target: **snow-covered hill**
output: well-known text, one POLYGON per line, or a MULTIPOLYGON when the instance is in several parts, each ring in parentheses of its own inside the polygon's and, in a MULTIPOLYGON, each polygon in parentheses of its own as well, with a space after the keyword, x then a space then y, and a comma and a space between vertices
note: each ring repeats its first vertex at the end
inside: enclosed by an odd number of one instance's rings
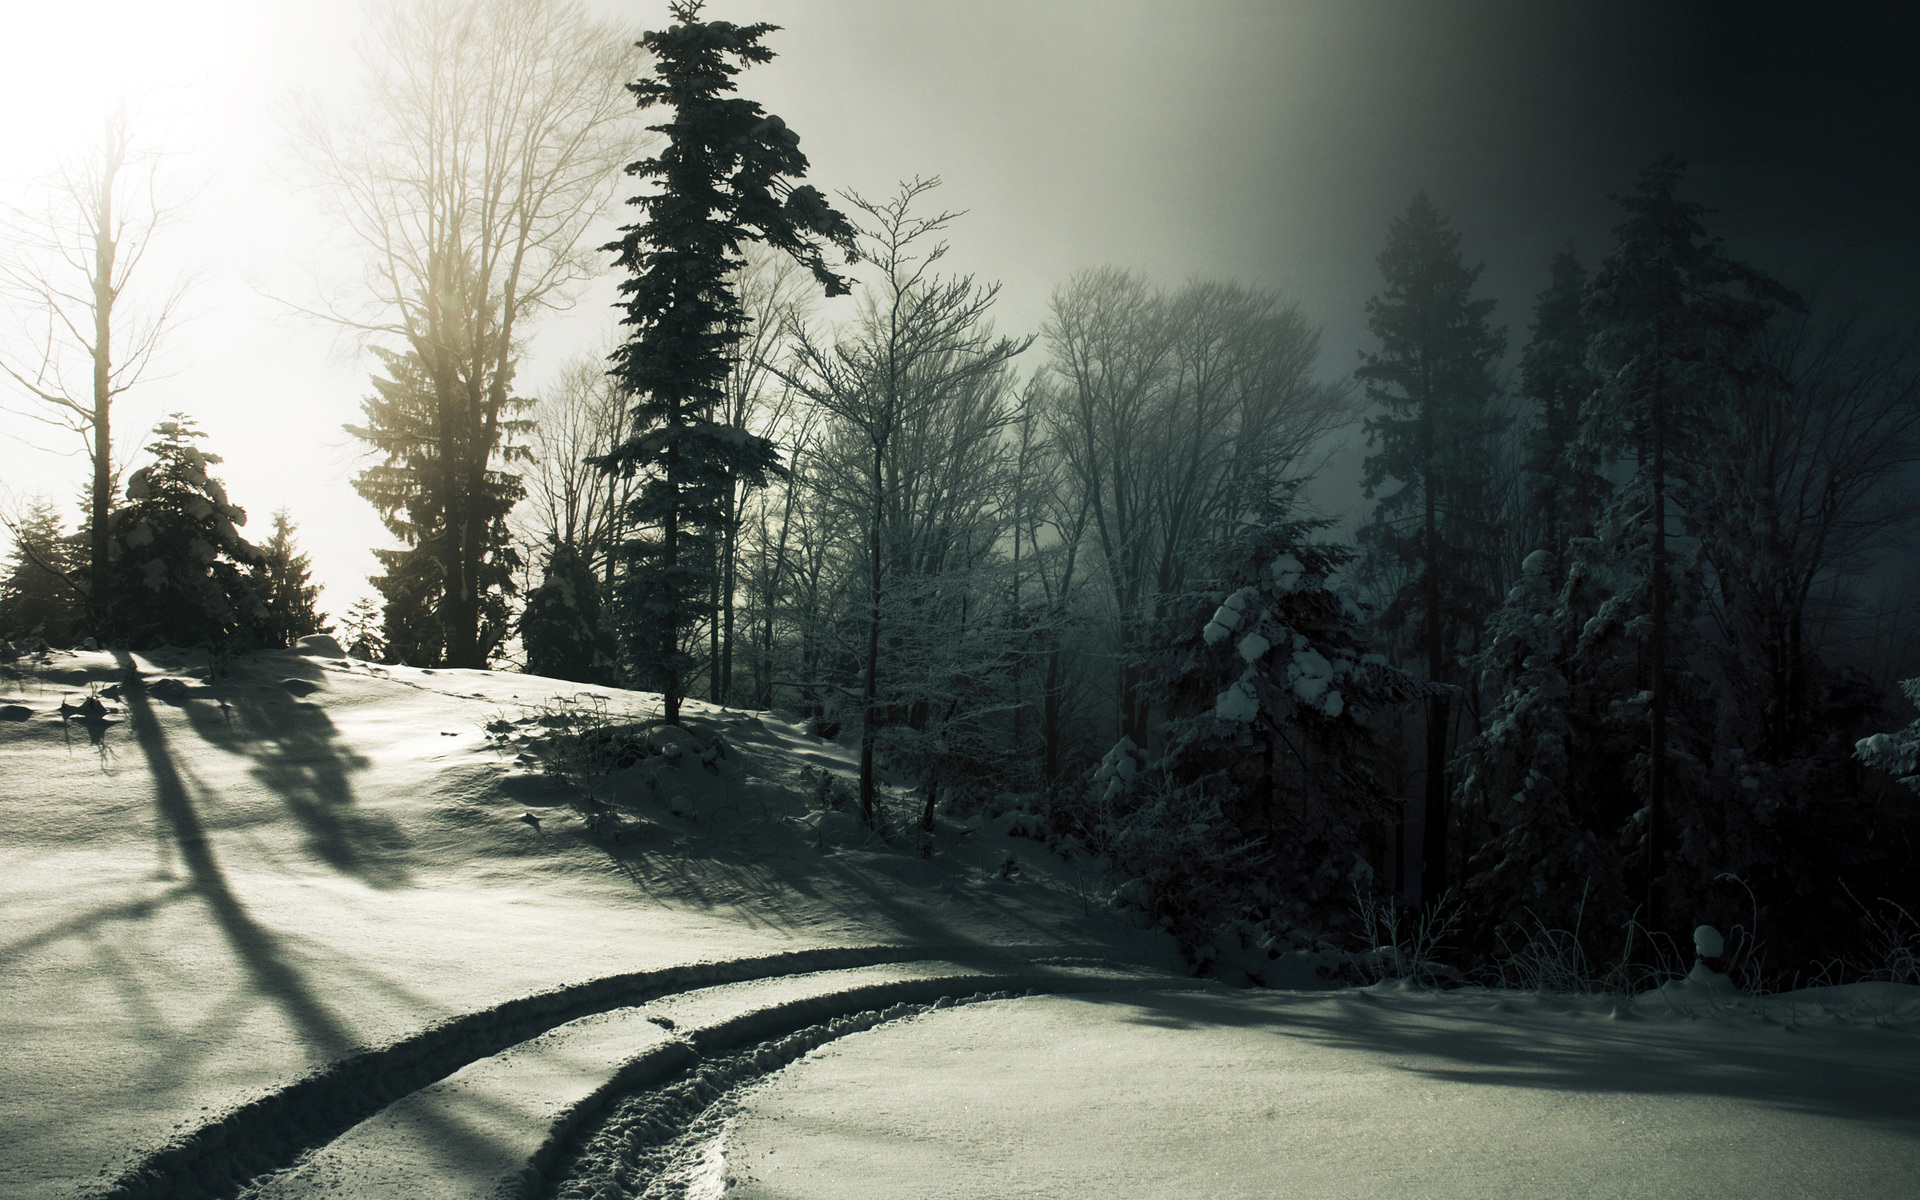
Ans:
POLYGON ((732 750, 715 768, 659 756, 621 774, 628 799, 618 843, 589 834, 563 787, 514 759, 540 716, 567 707, 646 716, 650 697, 511 674, 418 670, 289 653, 254 654, 212 678, 204 654, 58 653, 8 664, 0 685, 0 1148, 0 1197, 64 1196, 119 1177, 144 1154, 335 1061, 515 999, 621 974, 827 947, 981 944, 1104 946, 1133 959, 1169 956, 1170 947, 1086 914, 1082 898, 1032 882, 1045 850, 1026 838, 978 852, 955 831, 929 862, 882 846, 864 848, 845 814, 810 811, 815 769, 849 770, 847 752, 784 722, 689 704, 690 722, 732 750), (1009 845, 1034 868, 1003 882, 992 868, 1009 845))

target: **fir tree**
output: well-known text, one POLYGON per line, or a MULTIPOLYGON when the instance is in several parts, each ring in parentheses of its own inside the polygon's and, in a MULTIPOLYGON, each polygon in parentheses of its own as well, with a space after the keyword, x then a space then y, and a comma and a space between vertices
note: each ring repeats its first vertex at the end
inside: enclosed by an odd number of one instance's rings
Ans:
POLYGON ((771 442, 724 423, 725 384, 746 319, 729 276, 742 263, 741 243, 757 240, 791 255, 809 269, 829 296, 847 294, 850 284, 825 264, 825 243, 852 250, 853 228, 812 185, 794 185, 808 170, 795 133, 752 101, 734 97, 733 77, 748 65, 773 59, 760 42, 776 26, 699 20, 700 0, 681 0, 669 7, 678 24, 644 34, 641 44, 655 56, 654 75, 628 85, 642 109, 671 106, 673 119, 650 128, 666 137, 662 151, 629 167, 635 179, 658 182, 658 191, 631 199, 644 216, 609 247, 629 276, 620 286, 629 338, 613 355, 613 373, 632 399, 633 435, 604 461, 607 469, 643 476, 628 514, 634 524, 658 531, 631 543, 626 614, 630 649, 643 684, 663 692, 666 721, 676 724, 690 658, 681 649, 682 629, 699 610, 714 540, 730 517, 725 501, 736 479, 759 485, 777 463, 771 442))
POLYGON ((280 632, 287 646, 306 636, 332 632, 332 627, 316 608, 320 586, 311 582, 310 558, 298 551, 293 539, 295 529, 285 508, 274 512, 272 532, 266 543, 259 548, 262 556, 252 571, 254 589, 266 604, 272 626, 280 632))
POLYGON ((1172 931, 1188 947, 1224 944, 1238 919, 1337 921, 1350 902, 1348 888, 1388 852, 1394 799, 1377 775, 1385 760, 1367 721, 1435 689, 1368 650, 1364 610, 1326 583, 1354 557, 1348 547, 1310 540, 1330 523, 1289 514, 1292 484, 1205 550, 1192 565, 1201 589, 1165 599, 1166 618, 1155 627, 1141 666, 1153 701, 1168 713, 1161 752, 1148 756, 1126 737, 1108 753, 1094 781, 1093 808, 1113 815, 1088 821, 1121 874, 1142 882, 1128 889, 1153 917, 1170 917, 1172 931))
POLYGON ((164 644, 244 650, 284 643, 250 577, 262 554, 237 532, 247 522, 244 510, 230 503, 222 483, 208 474, 208 468, 222 460, 195 445, 204 436, 189 417, 177 413, 155 427, 154 462, 129 476, 126 504, 110 516, 112 567, 109 576, 107 636, 136 649, 164 644))
POLYGON ((605 658, 602 646, 599 583, 589 561, 571 545, 561 542, 548 556, 541 585, 529 594, 520 622, 521 640, 526 659, 526 673, 580 682, 597 682, 602 675, 605 658))
POLYGON ((1563 573, 1569 540, 1589 534, 1604 485, 1593 464, 1575 455, 1580 411, 1598 383, 1586 360, 1591 333, 1583 309, 1587 273, 1570 247, 1557 253, 1550 262, 1550 286, 1537 297, 1529 342, 1520 359, 1521 394, 1535 406, 1535 415, 1526 437, 1528 521, 1539 533, 1534 547, 1548 550, 1553 559, 1555 580, 1563 573))
POLYGON ((388 530, 405 544, 405 549, 373 551, 387 572, 370 580, 385 599, 384 639, 391 659, 416 666, 485 666, 509 631, 513 573, 521 565, 507 526, 506 516, 526 492, 518 475, 487 466, 496 452, 508 460, 526 453, 504 439, 531 431, 530 422, 510 416, 531 402, 512 397, 477 427, 485 446, 467 445, 458 434, 467 424, 447 421, 448 399, 418 353, 398 353, 375 347, 388 373, 372 380, 376 394, 362 402, 365 424, 344 426, 385 458, 354 477, 354 489, 375 506, 388 530), (464 578, 469 594, 455 597, 456 583, 464 578))
POLYGON ((0 583, 0 638, 38 637, 52 645, 68 645, 82 616, 80 575, 84 557, 64 531, 57 507, 45 500, 35 501, 12 527, 14 545, 0 583))
POLYGON ((1701 728, 1699 705, 1684 710, 1694 718, 1680 764, 1670 759, 1669 720, 1677 694, 1696 696, 1707 684, 1688 664, 1696 635, 1687 619, 1702 601, 1705 585, 1701 548, 1676 564, 1667 544, 1676 522, 1687 533, 1685 513, 1700 511, 1716 411, 1734 401, 1739 382, 1755 368, 1754 339, 1780 305, 1798 307, 1798 300, 1774 280, 1727 257, 1702 224, 1703 206, 1677 198, 1684 163, 1669 154, 1642 171, 1634 193, 1614 198, 1629 216, 1615 231, 1616 244, 1589 284, 1583 315, 1594 330, 1588 356, 1601 381, 1582 414, 1582 452, 1601 464, 1632 458, 1634 473, 1601 514, 1595 573, 1611 573, 1617 592, 1602 608, 1602 621, 1581 639, 1589 660, 1618 630, 1621 653, 1644 650, 1646 741, 1643 769, 1635 773, 1634 792, 1645 799, 1642 813, 1647 919, 1656 929, 1663 916, 1660 883, 1667 869, 1669 800, 1676 765, 1698 775, 1706 770, 1712 730, 1701 728))
MULTIPOLYGON (((1504 421, 1490 410, 1498 390, 1493 373, 1504 351, 1504 334, 1486 323, 1495 301, 1471 298, 1481 267, 1467 267, 1460 256, 1459 237, 1423 193, 1390 225, 1387 245, 1378 260, 1387 288, 1367 301, 1368 328, 1382 342, 1379 353, 1364 353, 1356 375, 1366 386, 1367 397, 1387 411, 1365 422, 1369 445, 1378 449, 1364 461, 1364 486, 1370 499, 1389 479, 1399 485, 1382 497, 1362 536, 1370 576, 1400 579, 1381 618, 1385 629, 1407 631, 1414 649, 1425 654, 1428 679, 1452 684, 1459 673, 1455 646, 1494 608, 1492 555, 1499 518, 1493 489, 1494 439, 1504 421)), ((1427 701, 1424 837, 1421 856, 1422 902, 1432 905, 1448 887, 1446 788, 1448 695, 1436 691, 1427 701)))
POLYGON ((381 633, 381 613, 371 597, 361 596, 350 607, 342 622, 346 652, 351 656, 370 662, 386 661, 386 648, 381 633))

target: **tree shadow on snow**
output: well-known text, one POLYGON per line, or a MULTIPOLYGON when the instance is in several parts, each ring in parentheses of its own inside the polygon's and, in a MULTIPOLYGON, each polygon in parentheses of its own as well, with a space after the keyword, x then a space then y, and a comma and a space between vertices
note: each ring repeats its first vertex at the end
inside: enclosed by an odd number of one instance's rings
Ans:
POLYGON ((215 856, 180 765, 176 763, 139 675, 123 655, 123 665, 128 668, 122 690, 133 740, 145 758, 153 779, 156 809, 173 840, 187 874, 187 886, 201 898, 245 971, 251 976, 258 992, 270 998, 295 1026, 306 1042, 334 1056, 348 1049, 356 1039, 322 1002, 290 959, 278 935, 256 922, 232 891, 215 856))
POLYGON ((1532 997, 1460 992, 1402 997, 1354 991, 1295 994, 1244 990, 1227 996, 1177 993, 1082 998, 1091 1003, 1131 1007, 1126 1022, 1175 1029, 1250 1028, 1376 1057, 1396 1068, 1435 1082, 1590 1093, 1711 1096, 1762 1102, 1785 1110, 1869 1123, 1920 1138, 1920 1095, 1912 1086, 1920 1051, 1911 1034, 1823 1027, 1790 1030, 1778 1024, 1735 1017, 1718 1020, 1613 1019, 1532 997))
POLYGON ((252 760, 251 775, 283 802, 305 832, 308 850, 330 867, 380 889, 402 887, 410 880, 402 857, 407 840, 397 824, 382 816, 356 809, 350 775, 369 764, 340 742, 336 728, 322 706, 299 699, 321 689, 324 673, 309 659, 288 655, 271 661, 272 672, 286 677, 277 681, 226 679, 212 686, 215 703, 197 699, 182 706, 192 727, 207 743, 252 760))

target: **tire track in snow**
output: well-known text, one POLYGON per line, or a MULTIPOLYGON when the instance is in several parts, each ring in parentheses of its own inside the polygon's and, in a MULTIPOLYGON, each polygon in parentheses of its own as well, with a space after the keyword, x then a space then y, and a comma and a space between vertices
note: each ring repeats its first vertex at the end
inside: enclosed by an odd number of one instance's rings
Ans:
POLYGON ((1011 998, 1021 993, 1002 990, 976 993, 958 1001, 946 995, 931 1003, 900 1002, 881 1010, 869 1009, 830 1019, 754 1045, 693 1064, 672 1079, 619 1100, 602 1118, 574 1134, 557 1158, 551 1180, 539 1192, 541 1200, 702 1200, 725 1192, 724 1136, 743 1092, 821 1045, 889 1022, 956 1005, 1011 998))
POLYGON ((1103 950, 1060 946, 880 946, 819 948, 609 976, 524 997, 437 1023, 414 1035, 340 1058, 297 1080, 226 1111, 148 1151, 122 1173, 83 1194, 95 1200, 232 1200, 249 1181, 289 1166, 303 1154, 328 1144, 386 1106, 467 1066, 576 1019, 703 988, 824 971, 904 963, 935 958, 1017 962, 1064 955, 1100 956, 1103 950))

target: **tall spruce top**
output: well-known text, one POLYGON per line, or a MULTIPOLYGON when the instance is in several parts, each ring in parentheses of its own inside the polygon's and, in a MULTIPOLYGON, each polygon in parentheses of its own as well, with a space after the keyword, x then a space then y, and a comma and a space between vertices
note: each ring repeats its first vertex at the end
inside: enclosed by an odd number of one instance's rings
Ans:
POLYGON ((642 109, 671 106, 672 120, 648 127, 666 138, 661 153, 628 166, 630 176, 658 182, 658 190, 631 198, 644 216, 609 247, 630 277, 620 287, 632 335, 614 354, 614 371, 632 394, 702 407, 719 399, 744 317, 726 275, 739 264, 741 243, 760 240, 787 253, 810 270, 829 297, 850 293, 850 281, 827 267, 825 249, 836 245, 853 261, 853 227, 814 186, 794 184, 809 168, 797 134, 755 102, 733 96, 735 76, 748 64, 769 62, 774 53, 759 43, 778 26, 698 20, 703 4, 690 0, 670 8, 680 23, 644 34, 640 42, 656 59, 654 74, 628 85, 642 109))

